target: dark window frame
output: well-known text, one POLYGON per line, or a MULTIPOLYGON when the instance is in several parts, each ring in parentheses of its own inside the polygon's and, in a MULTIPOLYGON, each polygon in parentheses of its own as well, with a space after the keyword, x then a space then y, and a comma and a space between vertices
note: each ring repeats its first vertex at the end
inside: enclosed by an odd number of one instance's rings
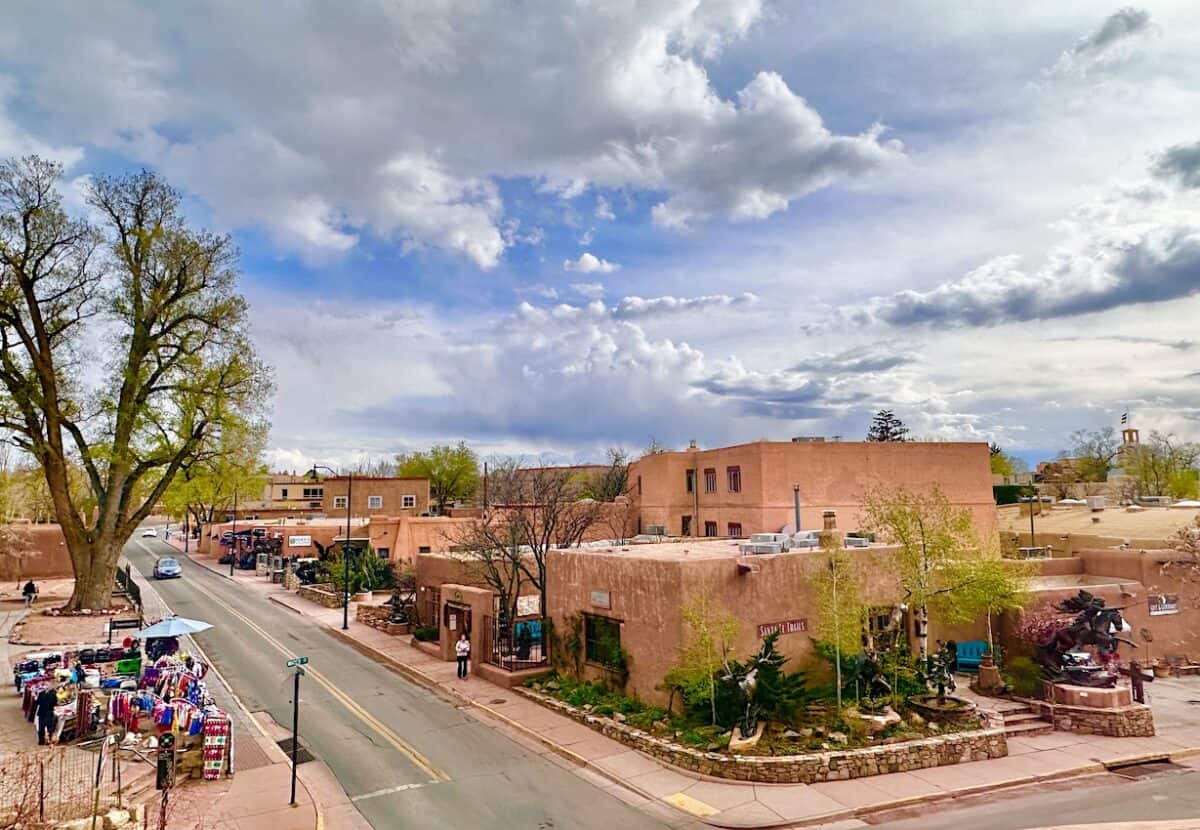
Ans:
POLYGON ((717 490, 716 468, 705 468, 704 471, 705 489, 705 493, 715 493, 717 490))
POLYGON ((740 493, 742 488, 741 473, 740 465, 734 465, 726 468, 727 476, 727 484, 729 492, 734 493, 740 493))
POLYGON ((692 515, 683 515, 681 518, 681 536, 690 537, 692 529, 692 515))
POLYGON ((717 537, 718 533, 718 523, 715 521, 705 521, 705 538, 717 537))
POLYGON ((618 667, 615 651, 619 652, 621 648, 621 620, 597 614, 583 614, 584 654, 585 662, 606 669, 614 669, 618 667))
POLYGON ((728 522, 728 531, 727 535, 731 538, 742 538, 743 530, 741 522, 728 522))
POLYGON ((696 489, 696 469, 687 469, 685 473, 685 480, 686 492, 690 494, 694 493, 696 489))

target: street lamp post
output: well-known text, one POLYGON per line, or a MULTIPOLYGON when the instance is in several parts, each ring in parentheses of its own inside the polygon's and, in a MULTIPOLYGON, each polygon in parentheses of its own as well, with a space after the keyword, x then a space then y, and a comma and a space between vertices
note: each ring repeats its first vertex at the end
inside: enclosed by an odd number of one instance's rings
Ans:
POLYGON ((231 542, 232 548, 230 562, 230 577, 233 578, 234 572, 235 561, 238 557, 238 540, 236 527, 237 519, 237 507, 238 493, 236 487, 233 496, 233 517, 231 542))
MULTIPOLYGON (((351 519, 352 487, 353 473, 348 471, 347 478, 346 517, 346 536, 343 550, 344 568, 343 607, 343 621, 342 630, 348 630, 348 611, 350 598, 349 567, 349 562, 352 550, 351 539, 351 519)), ((334 470, 326 466, 314 464, 311 472, 315 480, 318 469, 326 470, 333 475, 337 475, 334 470)))

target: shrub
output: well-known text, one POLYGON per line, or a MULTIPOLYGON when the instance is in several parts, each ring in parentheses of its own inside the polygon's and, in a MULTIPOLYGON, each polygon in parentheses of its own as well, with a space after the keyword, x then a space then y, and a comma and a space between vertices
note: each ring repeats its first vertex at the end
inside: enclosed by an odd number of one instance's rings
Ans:
POLYGON ((1032 659, 1022 656, 1010 658, 1004 676, 1005 680, 1015 694, 1022 697, 1031 697, 1038 696, 1042 689, 1042 675, 1041 668, 1032 659))
POLYGON ((419 626, 413 630, 413 636, 417 641, 426 642, 438 641, 439 637, 439 627, 435 625, 427 625, 423 626, 419 626))

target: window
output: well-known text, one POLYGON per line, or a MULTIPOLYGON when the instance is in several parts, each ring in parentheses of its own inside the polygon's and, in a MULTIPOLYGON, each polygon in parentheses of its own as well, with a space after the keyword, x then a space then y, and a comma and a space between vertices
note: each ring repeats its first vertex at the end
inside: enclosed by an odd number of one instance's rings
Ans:
POLYGON ((347 507, 347 496, 335 496, 333 504, 334 508, 343 508, 343 509, 347 507))
POLYGON ((377 553, 379 558, 385 560, 389 558, 390 553, 390 549, 386 548, 377 548, 377 553))
POLYGON ((303 498, 308 499, 321 499, 323 496, 323 487, 305 487, 303 490, 303 498))
POLYGON ((383 500, 382 496, 374 495, 368 495, 368 509, 381 509, 383 506, 383 500))
POLYGON ((418 553, 431 553, 431 546, 419 546, 418 553))
POLYGON ((681 520, 681 536, 687 537, 691 536, 692 526, 692 517, 689 515, 684 515, 681 520))
POLYGON ((640 496, 642 493, 642 478, 639 474, 637 477, 637 491, 640 496))
POLYGON ((402 508, 416 508, 416 495, 402 495, 402 508))
POLYGON ((288 497, 288 489, 286 488, 282 488, 281 491, 281 498, 283 499, 287 499, 288 497))
POLYGON ((686 492, 690 494, 695 492, 696 479, 695 481, 696 472, 693 468, 686 470, 686 492))
POLYGON ((732 493, 736 493, 741 491, 741 478, 739 466, 732 466, 727 468, 728 491, 732 493))
POLYGON ((609 668, 618 668, 625 662, 620 641, 620 622, 604 617, 584 615, 585 641, 585 659, 589 662, 596 663, 609 668))
POLYGON ((715 468, 708 468, 704 470, 705 486, 705 493, 716 493, 716 472, 715 468))
POLYGON ((732 538, 742 538, 742 526, 740 522, 730 522, 728 525, 728 536, 732 538))
POLYGON ((705 521, 705 537, 713 537, 717 536, 717 522, 713 521, 705 521))

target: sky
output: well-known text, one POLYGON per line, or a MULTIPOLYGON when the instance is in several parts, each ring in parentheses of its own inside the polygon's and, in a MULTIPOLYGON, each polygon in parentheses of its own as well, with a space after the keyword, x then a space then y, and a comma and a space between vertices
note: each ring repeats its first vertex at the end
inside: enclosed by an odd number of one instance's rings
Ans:
POLYGON ((892 408, 920 439, 993 441, 1031 462, 1066 449, 1071 431, 1116 426, 1127 411, 1134 426, 1200 441, 1200 24, 1195 2, 1095 3, 772 2, 768 0, 431 0, 324 3, 72 3, 51 1, 10 7, 0 31, 0 156, 36 153, 64 163, 66 203, 77 206, 89 175, 153 168, 181 190, 192 223, 233 235, 239 246, 255 341, 276 375, 269 463, 280 470, 375 459, 439 442, 467 440, 485 454, 513 453, 582 461, 600 458, 606 446, 710 446, 813 434, 860 441, 875 410, 892 408))

